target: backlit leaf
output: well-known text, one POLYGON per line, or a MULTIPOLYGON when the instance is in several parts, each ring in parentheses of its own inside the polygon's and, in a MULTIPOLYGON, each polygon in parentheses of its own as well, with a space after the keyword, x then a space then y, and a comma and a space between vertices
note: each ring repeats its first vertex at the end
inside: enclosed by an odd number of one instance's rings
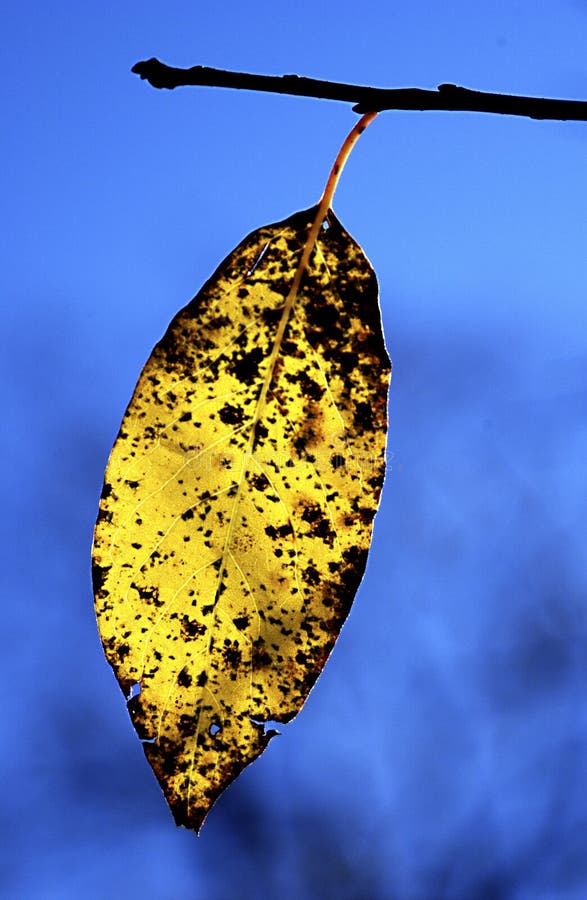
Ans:
POLYGON ((95 536, 94 571, 97 616, 105 653, 127 698, 131 717, 178 824, 198 829, 213 802, 231 780, 262 752, 275 732, 264 728, 266 720, 289 721, 300 709, 325 662, 348 613, 364 571, 384 473, 387 395, 390 369, 382 335, 375 276, 362 251, 330 210, 303 271, 297 274, 317 207, 251 233, 225 260, 195 298, 174 319, 145 366, 127 410, 107 468, 95 536))

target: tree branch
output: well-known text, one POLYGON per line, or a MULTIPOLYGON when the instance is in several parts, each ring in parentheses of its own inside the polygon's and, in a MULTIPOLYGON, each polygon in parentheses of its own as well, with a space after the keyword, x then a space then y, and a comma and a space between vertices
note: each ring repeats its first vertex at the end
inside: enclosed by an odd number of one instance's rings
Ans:
POLYGON ((172 89, 179 86, 196 85, 233 88, 333 100, 353 103, 355 112, 391 110, 432 110, 480 112, 513 115, 539 119, 587 121, 587 101, 550 99, 491 93, 472 90, 452 84, 441 84, 436 91, 415 88, 399 89, 386 89, 324 81, 294 75, 270 76, 233 72, 200 66, 185 69, 170 67, 156 59, 138 62, 131 70, 154 87, 172 89))

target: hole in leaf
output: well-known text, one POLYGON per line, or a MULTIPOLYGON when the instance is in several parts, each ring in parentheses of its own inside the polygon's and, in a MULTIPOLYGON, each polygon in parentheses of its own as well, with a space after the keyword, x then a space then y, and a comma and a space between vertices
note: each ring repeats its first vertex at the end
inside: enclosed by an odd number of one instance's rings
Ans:
POLYGON ((140 682, 136 682, 131 685, 130 690, 128 696, 129 701, 141 694, 141 689, 140 682))
POLYGON ((264 732, 266 735, 273 736, 278 735, 281 733, 278 729, 284 723, 273 720, 266 720, 260 717, 253 716, 249 716, 250 721, 255 725, 264 726, 264 732))
POLYGON ((247 271, 247 277, 253 274, 256 269, 260 263, 267 251, 269 246, 269 242, 267 242, 251 268, 247 271))
POLYGON ((331 227, 330 224, 327 219, 324 219, 322 223, 321 228, 322 231, 326 231, 331 227))
POLYGON ((209 733, 211 736, 215 736, 217 734, 221 731, 221 726, 214 722, 210 725, 209 729, 209 733))
POLYGON ((142 738, 140 739, 142 744, 155 744, 158 738, 154 737, 152 738, 142 738))

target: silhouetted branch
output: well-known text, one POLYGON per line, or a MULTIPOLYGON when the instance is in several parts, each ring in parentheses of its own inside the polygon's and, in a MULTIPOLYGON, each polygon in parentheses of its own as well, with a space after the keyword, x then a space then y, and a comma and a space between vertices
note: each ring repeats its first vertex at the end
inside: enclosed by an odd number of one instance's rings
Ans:
POLYGON ((148 81, 153 87, 172 89, 179 86, 191 85, 212 86, 259 91, 349 102, 356 105, 352 108, 358 113, 387 110, 432 110, 480 112, 513 115, 541 119, 587 121, 587 101, 538 98, 476 91, 452 84, 441 84, 436 91, 415 88, 386 89, 324 81, 294 75, 270 76, 233 72, 201 66, 186 69, 170 67, 153 58, 133 65, 132 71, 148 81))

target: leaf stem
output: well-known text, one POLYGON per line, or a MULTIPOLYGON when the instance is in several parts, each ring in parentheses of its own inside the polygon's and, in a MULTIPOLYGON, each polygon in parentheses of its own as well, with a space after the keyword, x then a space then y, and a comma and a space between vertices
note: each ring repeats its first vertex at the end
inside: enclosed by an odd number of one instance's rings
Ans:
POLYGON ((356 143, 361 135, 365 130, 377 116, 377 111, 371 111, 365 113, 355 125, 348 135, 340 149, 332 168, 319 204, 319 209, 325 206, 324 214, 325 216, 332 204, 333 196, 343 169, 356 143))

